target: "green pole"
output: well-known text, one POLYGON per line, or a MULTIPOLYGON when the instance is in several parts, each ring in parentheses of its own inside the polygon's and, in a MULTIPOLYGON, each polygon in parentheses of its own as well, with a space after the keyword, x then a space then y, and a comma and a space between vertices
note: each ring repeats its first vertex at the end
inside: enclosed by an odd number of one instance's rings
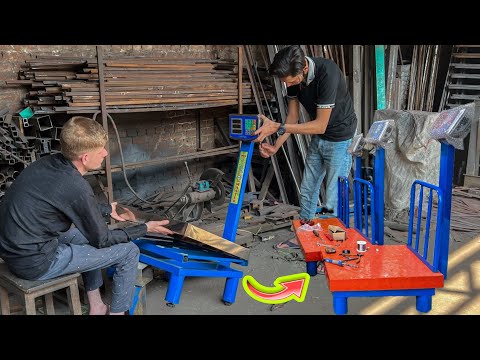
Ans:
MULTIPOLYGON (((374 166, 374 187, 375 191, 374 200, 376 208, 375 214, 371 215, 375 217, 375 238, 372 237, 373 243, 379 245, 384 245, 384 167, 385 151, 382 147, 377 147, 375 155, 374 166)), ((385 82, 385 69, 384 54, 385 50, 384 45, 375 45, 376 72, 377 106, 377 110, 385 109, 386 105, 385 82)))
POLYGON ((385 60, 384 62, 385 50, 384 45, 375 45, 376 72, 376 84, 377 106, 377 110, 385 109, 386 104, 385 91, 385 60))

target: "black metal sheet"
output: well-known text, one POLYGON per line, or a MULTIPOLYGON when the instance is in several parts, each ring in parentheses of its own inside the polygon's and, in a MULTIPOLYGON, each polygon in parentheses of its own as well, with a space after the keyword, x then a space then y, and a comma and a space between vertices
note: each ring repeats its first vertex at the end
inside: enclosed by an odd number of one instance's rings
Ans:
MULTIPOLYGON (((244 260, 249 260, 250 249, 242 246, 198 227, 189 223, 177 221, 171 221, 166 227, 174 232, 174 243, 178 242, 183 243, 232 257, 244 260)), ((135 219, 134 223, 143 223, 149 221, 157 221, 166 219, 166 217, 155 214, 142 212, 130 207, 122 205, 117 205, 117 214, 123 214, 122 207, 129 209, 135 215, 135 219)), ((159 241, 165 241, 165 236, 153 233, 147 233, 146 239, 153 240, 159 237, 159 241)))

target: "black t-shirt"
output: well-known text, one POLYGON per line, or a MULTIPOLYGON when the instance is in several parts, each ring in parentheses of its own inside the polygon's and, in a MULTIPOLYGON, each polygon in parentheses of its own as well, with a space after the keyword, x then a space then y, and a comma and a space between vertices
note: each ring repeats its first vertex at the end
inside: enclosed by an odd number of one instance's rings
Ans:
POLYGON ((298 97, 299 102, 303 105, 312 119, 316 118, 317 108, 332 108, 328 125, 324 134, 318 135, 323 139, 336 142, 346 140, 353 137, 356 129, 357 121, 353 106, 353 102, 347 87, 345 79, 340 69, 336 63, 331 60, 323 58, 311 58, 315 64, 314 73, 314 78, 307 87, 301 84, 287 87, 287 95, 290 97, 298 97))
POLYGON ((44 157, 36 161, 23 170, 7 191, 0 205, 0 256, 7 264, 10 270, 19 277, 26 279, 36 279, 45 273, 51 264, 58 246, 58 234, 69 230, 73 223, 94 247, 101 248, 128 241, 146 235, 147 226, 143 224, 121 229, 110 230, 102 216, 111 213, 111 206, 107 204, 99 205, 90 185, 70 161, 60 154, 55 154, 44 157))

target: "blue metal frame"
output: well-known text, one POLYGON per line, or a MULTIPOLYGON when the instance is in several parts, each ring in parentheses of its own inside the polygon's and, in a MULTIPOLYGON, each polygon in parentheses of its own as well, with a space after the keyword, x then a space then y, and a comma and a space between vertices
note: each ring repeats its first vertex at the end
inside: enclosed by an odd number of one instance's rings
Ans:
MULTIPOLYGON (((213 277, 226 277, 226 282, 223 297, 223 301, 230 304, 234 303, 239 280, 244 275, 241 271, 230 268, 231 262, 244 266, 248 264, 247 260, 225 257, 221 257, 214 253, 199 250, 180 248, 172 248, 156 245, 154 241, 146 239, 133 240, 142 251, 140 255, 140 262, 150 265, 163 270, 169 273, 169 283, 165 299, 168 303, 175 304, 179 303, 185 277, 190 276, 213 277)), ((135 304, 138 299, 134 299, 135 304)))
POLYGON ((372 208, 373 218, 374 216, 375 220, 374 224, 372 224, 375 228, 372 238, 374 244, 383 245, 384 243, 384 173, 385 151, 382 147, 377 147, 375 152, 374 169, 374 185, 375 191, 374 195, 375 213, 372 208))
POLYGON ((142 288, 143 287, 137 286, 135 286, 135 289, 133 301, 131 308, 129 310, 129 315, 133 315, 136 307, 138 303, 140 292, 142 288))
POLYGON ((349 184, 348 177, 343 176, 339 176, 337 181, 338 189, 338 194, 337 213, 339 218, 344 224, 346 228, 349 228, 349 184))
POLYGON ((372 184, 365 180, 356 178, 353 180, 354 184, 354 228, 358 231, 365 235, 373 244, 376 238, 376 230, 377 232, 375 212, 377 211, 375 201, 375 194, 376 190, 372 184), (370 190, 370 214, 372 226, 372 236, 373 237, 369 238, 368 225, 368 190, 370 190), (364 213, 364 222, 362 225, 362 215, 364 213), (363 230, 363 225, 365 225, 365 233, 363 230), (363 201, 363 211, 362 213, 362 199, 363 201))
POLYGON ((411 187, 410 200, 410 213, 407 245, 433 272, 437 272, 439 269, 439 265, 442 252, 441 234, 443 225, 443 219, 444 196, 442 190, 436 186, 419 180, 415 180, 411 187), (433 261, 430 263, 428 259, 428 254, 430 233, 431 213, 433 201, 433 191, 436 191, 438 199, 438 211, 436 225, 436 231, 434 245, 433 261), (420 237, 423 207, 423 196, 424 188, 430 188, 428 203, 425 232, 423 242, 423 255, 419 254, 420 241, 420 237), (415 244, 413 247, 412 244, 414 215, 416 191, 417 184, 420 188, 416 225, 416 235, 415 244))
MULTIPOLYGON (((361 179, 362 179, 362 158, 359 156, 355 156, 355 165, 354 178, 361 179)), ((362 227, 360 223, 356 223, 358 222, 356 215, 355 217, 355 201, 354 203, 354 227, 358 228, 362 227)), ((354 199, 356 198, 360 198, 360 193, 358 193, 358 188, 354 186, 354 199)))
POLYGON ((453 175, 455 149, 452 145, 442 142, 441 145, 440 166, 439 183, 439 187, 443 193, 444 201, 443 211, 441 220, 440 243, 441 248, 439 264, 439 269, 447 280, 448 263, 450 228, 451 210, 453 175))
MULTIPOLYGON (((451 208, 454 159, 454 147, 441 141, 439 187, 416 179, 411 187, 410 200, 410 214, 407 247, 433 272, 441 271, 446 281, 447 277, 451 208), (432 204, 434 191, 436 191, 438 199, 438 210, 432 264, 428 259, 429 240, 432 204), (423 254, 419 254, 420 244, 420 231, 423 208, 423 196, 424 188, 430 189, 428 201, 425 232, 423 242, 423 254), (419 201, 417 216, 415 245, 413 242, 413 224, 416 186, 420 186, 419 201)), ((363 199, 366 218, 368 218, 367 196, 367 186, 371 189, 372 232, 373 242, 383 246, 384 240, 384 148, 376 148, 374 171, 374 190, 370 183, 361 179, 361 159, 357 156, 355 166, 354 193, 354 228, 362 232, 362 211, 361 184, 365 190, 363 199)), ((416 296, 416 309, 420 312, 429 312, 432 307, 432 298, 435 294, 435 288, 426 289, 379 290, 365 291, 332 291, 334 314, 342 315, 348 313, 348 305, 347 301, 349 297, 415 296, 416 296)), ((368 238, 368 219, 366 220, 366 232, 368 238)))
POLYGON ((430 311, 432 307, 432 296, 435 295, 435 288, 431 288, 427 289, 414 289, 392 290, 383 290, 361 291, 336 291, 332 292, 333 298, 333 308, 336 315, 345 315, 348 311, 348 297, 373 297, 396 296, 416 296, 416 308, 419 312, 423 312, 425 313, 430 311))
POLYGON ((362 178, 362 157, 360 156, 355 156, 354 158, 355 163, 354 176, 356 178, 362 178))
POLYGON ((243 200, 245 190, 252 156, 254 147, 254 142, 242 142, 240 149, 234 181, 231 197, 227 213, 223 234, 223 238, 227 239, 235 243, 235 241, 243 200))
MULTIPOLYGON (((179 303, 185 276, 220 277, 225 277, 226 281, 223 296, 223 301, 228 304, 234 303, 239 281, 243 276, 243 272, 229 267, 232 262, 246 267, 249 263, 245 260, 219 256, 215 253, 190 249, 183 249, 160 246, 154 242, 144 239, 134 240, 141 250, 140 261, 149 265, 165 270, 169 275, 169 283, 165 299, 168 303, 175 304, 179 303)), ((236 235, 249 171, 255 143, 245 141, 241 143, 233 187, 222 237, 235 243, 236 235)), ((138 302, 138 293, 133 303, 138 302)))

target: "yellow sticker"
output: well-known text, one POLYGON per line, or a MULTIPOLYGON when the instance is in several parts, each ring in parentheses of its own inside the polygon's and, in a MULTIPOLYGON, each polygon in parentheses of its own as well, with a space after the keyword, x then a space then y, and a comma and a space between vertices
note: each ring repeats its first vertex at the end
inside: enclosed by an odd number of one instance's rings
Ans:
POLYGON ((240 193, 241 186, 246 164, 246 160, 248 155, 248 152, 242 151, 239 157, 237 169, 235 177, 235 181, 233 185, 233 192, 231 198, 231 203, 236 204, 238 204, 240 193))

